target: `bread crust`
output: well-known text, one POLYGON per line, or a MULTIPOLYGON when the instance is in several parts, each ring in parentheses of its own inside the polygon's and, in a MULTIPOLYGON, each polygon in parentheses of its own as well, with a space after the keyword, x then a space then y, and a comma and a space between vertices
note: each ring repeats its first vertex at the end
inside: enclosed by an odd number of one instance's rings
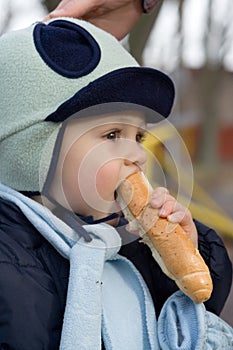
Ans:
POLYGON ((142 237, 142 241, 149 246, 154 257, 165 274, 175 281, 179 288, 195 302, 200 303, 209 299, 211 295, 213 287, 209 270, 203 259, 191 240, 185 233, 179 224, 170 223, 167 219, 160 218, 158 214, 158 210, 150 206, 150 199, 152 190, 148 181, 142 173, 137 173, 130 176, 120 184, 118 191, 118 201, 127 219, 131 222, 136 219, 140 236, 142 237))

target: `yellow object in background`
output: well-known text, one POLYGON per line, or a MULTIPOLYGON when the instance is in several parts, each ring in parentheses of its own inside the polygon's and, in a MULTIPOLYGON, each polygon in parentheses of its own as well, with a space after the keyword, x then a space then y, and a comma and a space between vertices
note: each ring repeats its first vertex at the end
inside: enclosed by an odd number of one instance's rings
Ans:
MULTIPOLYGON (((165 177, 172 179, 173 184, 182 187, 182 195, 179 194, 179 201, 185 205, 189 204, 189 208, 194 218, 213 228, 221 234, 229 237, 233 239, 233 221, 200 185, 194 179, 191 199, 186 198, 185 194, 190 192, 190 180, 186 174, 186 169, 179 169, 178 180, 176 169, 169 159, 170 156, 167 151, 165 145, 167 141, 177 137, 177 129, 165 126, 150 130, 143 144, 146 150, 153 154, 163 171, 165 177)), ((192 133, 191 136, 190 135, 191 130, 182 131, 182 135, 186 140, 187 149, 193 156, 195 149, 192 133), (188 142, 189 136, 191 144, 189 146, 188 142)), ((153 178, 153 164, 149 161, 147 172, 148 178, 153 178)), ((152 186, 158 185, 152 181, 152 186)), ((181 148, 179 152, 183 152, 181 148)), ((183 157, 181 153, 179 157, 183 157)), ((169 189, 172 194, 172 189, 169 189)), ((173 195, 176 196, 175 192, 173 195)))

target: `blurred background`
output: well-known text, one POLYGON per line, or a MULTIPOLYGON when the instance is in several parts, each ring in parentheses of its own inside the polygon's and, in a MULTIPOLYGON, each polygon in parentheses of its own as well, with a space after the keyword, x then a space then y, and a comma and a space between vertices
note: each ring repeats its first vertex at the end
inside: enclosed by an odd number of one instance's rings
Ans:
MULTIPOLYGON (((191 201, 189 205, 194 217, 214 228, 224 241, 233 262, 233 0, 163 0, 153 13, 149 15, 143 15, 129 36, 123 40, 123 44, 134 56, 140 64, 163 70, 173 78, 176 88, 176 98, 174 110, 169 120, 175 126, 182 138, 191 160, 194 181, 189 178, 190 174, 187 170, 187 164, 182 161, 184 147, 180 148, 176 143, 176 133, 164 126, 159 137, 151 137, 147 145, 159 161, 167 178, 169 188, 177 187, 177 181, 182 188, 185 203, 185 193, 192 193, 191 201), (168 141, 178 152, 182 170, 177 173, 174 169, 171 157, 165 146, 168 141)), ((7 31, 21 28, 41 19, 58 4, 59 0, 0 0, 0 35, 7 31)), ((233 289, 220 316, 233 326, 233 289)))

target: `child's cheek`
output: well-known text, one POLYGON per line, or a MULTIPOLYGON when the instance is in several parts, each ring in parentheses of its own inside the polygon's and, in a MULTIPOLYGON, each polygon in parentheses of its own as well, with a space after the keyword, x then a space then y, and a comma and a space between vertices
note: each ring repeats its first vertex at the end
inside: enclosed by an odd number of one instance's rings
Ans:
POLYGON ((114 193, 119 182, 120 178, 120 170, 121 168, 118 160, 114 161, 110 161, 101 167, 98 171, 96 177, 96 186, 98 194, 104 199, 107 200, 113 200, 114 198, 114 193))

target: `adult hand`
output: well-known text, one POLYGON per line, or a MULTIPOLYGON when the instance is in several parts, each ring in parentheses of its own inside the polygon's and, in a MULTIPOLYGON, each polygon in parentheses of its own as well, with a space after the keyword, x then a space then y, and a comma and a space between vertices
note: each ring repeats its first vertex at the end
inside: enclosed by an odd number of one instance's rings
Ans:
POLYGON ((62 0, 55 10, 48 15, 45 19, 46 20, 59 17, 68 17, 79 18, 90 22, 100 28, 110 33, 120 40, 127 34, 129 33, 143 12, 141 0, 62 0))

